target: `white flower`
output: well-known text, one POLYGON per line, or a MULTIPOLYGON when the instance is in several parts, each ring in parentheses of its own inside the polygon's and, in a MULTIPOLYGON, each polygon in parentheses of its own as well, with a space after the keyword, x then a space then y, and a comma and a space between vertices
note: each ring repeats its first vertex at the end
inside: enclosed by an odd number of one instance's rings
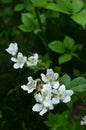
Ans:
MULTIPOLYGON (((69 102, 71 99, 71 95, 72 97, 73 91, 71 90, 66 90, 65 85, 61 85, 56 93, 55 93, 55 90, 54 93, 56 94, 56 97, 54 97, 60 101, 64 102, 65 103, 69 102)), ((55 100, 55 99, 54 98, 54 100, 55 100)))
POLYGON ((43 104, 36 103, 32 108, 33 111, 38 112, 39 112, 39 116, 40 114, 41 116, 47 112, 48 111, 47 108, 42 105, 43 104))
POLYGON ((86 125, 86 116, 82 117, 82 119, 80 123, 82 124, 80 125, 86 125))
POLYGON ((36 53, 32 56, 28 57, 28 59, 26 63, 27 63, 27 66, 36 66, 38 62, 38 54, 36 53))
POLYGON ((46 84, 47 85, 44 85, 42 90, 40 91, 42 92, 35 95, 35 99, 37 103, 33 106, 32 110, 38 112, 39 112, 40 115, 42 115, 48 111, 49 110, 50 110, 54 109, 51 99, 51 89, 50 85, 46 84), (48 94, 48 92, 49 92, 49 93, 48 94))
POLYGON ((43 105, 44 96, 43 98, 42 95, 39 93, 35 95, 35 99, 37 102, 32 108, 33 111, 38 112, 39 112, 39 113, 41 116, 45 113, 47 112, 47 108, 43 105))
POLYGON ((16 69, 21 68, 23 68, 24 65, 26 61, 26 56, 23 56, 23 54, 19 52, 17 56, 17 58, 13 57, 10 59, 14 62, 15 62, 14 66, 12 66, 16 69))
POLYGON ((51 95, 51 93, 48 94, 47 92, 41 92, 43 93, 39 93, 35 95, 35 99, 37 103, 38 101, 38 103, 43 104, 43 106, 50 108, 52 108, 51 95))
POLYGON ((18 51, 18 47, 17 43, 11 43, 7 49, 6 50, 8 53, 14 55, 12 56, 16 55, 17 51, 18 51))
MULTIPOLYGON (((47 72, 45 76, 42 72, 41 77, 43 82, 45 83, 49 83, 53 85, 54 85, 54 84, 58 78, 59 77, 58 73, 54 73, 52 69, 47 69, 47 72)), ((55 85, 55 87, 56 87, 56 86, 55 85)), ((57 88, 58 88, 58 87, 57 86, 57 88)))
POLYGON ((23 85, 20 87, 24 90, 28 91, 28 93, 34 92, 32 91, 36 89, 37 81, 36 80, 32 80, 34 79, 30 76, 29 78, 28 76, 28 81, 27 85, 23 85))

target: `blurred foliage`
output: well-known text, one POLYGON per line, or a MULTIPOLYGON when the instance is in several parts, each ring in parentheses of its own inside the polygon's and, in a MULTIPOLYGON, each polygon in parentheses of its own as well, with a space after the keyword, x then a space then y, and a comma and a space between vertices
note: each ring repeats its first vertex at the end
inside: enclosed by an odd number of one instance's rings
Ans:
MULTIPOLYGON (((82 98, 83 102, 76 104, 78 99, 74 100, 76 107, 75 112, 79 114, 78 116, 82 116, 82 113, 79 113, 79 109, 85 113, 84 108, 86 111, 86 93, 82 91, 86 90, 86 83, 84 79, 86 78, 86 32, 85 28, 86 24, 86 1, 80 0, 72 0, 72 7, 71 4, 71 0, 42 0, 4 0, 0 0, 0 57, 0 100, 1 98, 0 105, 0 130, 38 130, 43 129, 47 130, 50 128, 52 130, 62 129, 67 130, 67 128, 73 130, 77 129, 82 130, 86 130, 81 125, 79 129, 79 122, 76 118, 77 123, 72 126, 70 122, 67 120, 64 112, 61 112, 61 116, 58 112, 56 115, 49 113, 49 118, 47 114, 42 117, 32 111, 32 107, 34 103, 33 97, 20 89, 20 85, 25 84, 27 77, 31 75, 35 77, 39 76, 41 72, 45 71, 46 68, 51 67, 56 71, 62 76, 65 72, 66 74, 62 77, 61 82, 65 84, 69 87, 73 86, 75 91, 80 93, 80 95, 82 98), (29 68, 24 68, 21 70, 15 70, 12 68, 12 64, 10 60, 10 56, 6 52, 5 50, 11 42, 19 42, 19 47, 25 55, 30 55, 28 54, 36 52, 40 55, 40 59, 42 59, 41 67, 39 64, 36 68, 27 69, 29 68), (48 121, 44 122, 48 125, 47 126, 43 123, 47 118, 48 117, 48 121), (65 122, 65 127, 62 126, 62 122, 65 122), (70 77, 75 79, 71 81, 71 80, 70 77), (60 124, 57 123, 59 119, 60 124), (79 85, 82 83, 82 86, 79 85), (66 84, 70 82, 70 84, 66 84), (77 76, 84 76, 80 77, 77 76)), ((56 112, 61 109, 55 109, 56 112)), ((71 105, 70 103, 68 107, 71 105)), ((65 109, 63 105, 64 111, 65 109)), ((77 116, 73 117, 77 118, 77 116)))

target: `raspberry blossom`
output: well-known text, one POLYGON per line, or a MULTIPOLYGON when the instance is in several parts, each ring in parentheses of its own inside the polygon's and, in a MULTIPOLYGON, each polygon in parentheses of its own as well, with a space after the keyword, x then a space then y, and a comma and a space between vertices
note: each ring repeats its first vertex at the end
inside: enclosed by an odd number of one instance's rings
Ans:
POLYGON ((61 102, 66 103, 70 101, 71 99, 72 94, 73 96, 73 91, 71 90, 66 90, 66 89, 65 85, 60 85, 59 81, 58 80, 58 75, 59 77, 58 73, 54 73, 52 69, 47 69, 47 72, 45 76, 42 72, 41 77, 41 79, 39 78, 35 80, 32 79, 34 78, 30 77, 32 76, 28 77, 28 81, 27 85, 22 85, 21 87, 22 89, 27 91, 29 93, 33 92, 33 90, 37 91, 34 93, 34 96, 36 103, 32 108, 33 111, 35 112, 39 112, 39 115, 43 116, 48 110, 53 110, 55 106, 56 105, 60 103, 61 102))
POLYGON ((17 56, 17 58, 13 57, 10 59, 14 62, 15 62, 14 66, 12 66, 16 69, 21 68, 23 68, 24 65, 26 61, 26 56, 23 56, 23 55, 20 51, 17 56))
POLYGON ((55 109, 54 108, 50 99, 50 95, 45 93, 41 94, 42 93, 39 93, 35 95, 35 100, 38 102, 33 106, 32 110, 36 112, 40 112, 39 113, 41 116, 49 110, 55 109))
POLYGON ((56 97, 59 101, 60 103, 60 101, 66 103, 70 101, 71 99, 71 95, 72 97, 73 91, 71 90, 66 90, 65 85, 61 85, 58 89, 56 95, 56 97))
POLYGON ((82 117, 82 119, 80 123, 82 124, 80 125, 86 125, 86 116, 82 117))
POLYGON ((18 47, 17 43, 11 43, 7 49, 6 50, 7 52, 13 56, 15 56, 18 51, 18 47))
POLYGON ((36 89, 37 81, 38 80, 32 80, 34 79, 30 76, 29 78, 28 76, 28 81, 27 85, 22 85, 21 87, 22 89, 27 91, 28 93, 32 93, 34 89, 35 90, 36 89))
POLYGON ((42 80, 44 83, 48 83, 52 84, 56 83, 57 78, 58 80, 59 74, 58 73, 54 73, 52 69, 47 69, 47 72, 45 76, 42 72, 41 76, 42 80))
POLYGON ((27 63, 27 66, 31 67, 32 66, 36 66, 38 62, 38 54, 36 53, 32 56, 28 57, 28 59, 26 63, 27 63))

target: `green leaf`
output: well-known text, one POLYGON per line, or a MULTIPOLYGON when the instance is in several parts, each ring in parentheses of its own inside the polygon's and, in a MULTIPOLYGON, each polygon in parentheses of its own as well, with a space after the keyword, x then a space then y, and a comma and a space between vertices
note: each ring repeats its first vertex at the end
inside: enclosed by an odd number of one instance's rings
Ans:
POLYGON ((72 58, 73 57, 69 54, 66 53, 64 54, 58 57, 60 58, 58 60, 59 64, 61 64, 65 63, 71 60, 72 58))
POLYGON ((47 9, 48 9, 59 12, 69 14, 69 10, 67 6, 66 7, 64 3, 61 4, 61 3, 56 4, 58 3, 53 3, 41 2, 37 2, 33 4, 35 7, 41 7, 47 9))
POLYGON ((49 43, 48 47, 53 51, 59 53, 64 53, 65 51, 65 47, 63 43, 64 42, 58 41, 52 41, 54 42, 49 43))
POLYGON ((77 13, 70 17, 75 21, 75 22, 79 24, 85 29, 86 21, 86 8, 84 9, 78 13, 77 13))
POLYGON ((86 79, 83 77, 80 77, 76 78, 73 80, 72 81, 69 85, 68 88, 70 88, 76 92, 85 92, 86 90, 86 79))
POLYGON ((31 13, 22 13, 22 20, 23 24, 28 25, 32 25, 34 22, 35 18, 33 14, 31 13))
POLYGON ((64 126, 64 124, 66 124, 68 120, 68 112, 66 110, 64 113, 58 114, 54 114, 49 112, 48 121, 47 119, 44 123, 49 127, 54 128, 58 128, 64 126), (64 122, 64 123, 63 124, 63 122, 64 122))
MULTIPOLYGON (((36 33, 41 32, 41 30, 37 19, 35 15, 31 13, 23 13, 22 16, 22 22, 23 24, 18 27, 22 30, 22 31, 27 32, 33 31, 34 34, 38 34, 36 33)), ((45 15, 44 14, 40 14, 39 16, 41 21, 41 26, 42 24, 43 29, 45 29, 45 15)))
POLYGON ((68 48, 66 49, 71 50, 73 47, 75 43, 73 39, 68 36, 65 36, 65 38, 63 42, 64 42, 65 48, 68 48))
POLYGON ((14 9, 14 11, 20 11, 24 9, 25 7, 25 5, 23 4, 17 4, 14 9))
POLYGON ((26 32, 31 32, 32 30, 33 29, 28 26, 23 24, 19 26, 18 26, 21 31, 26 32))
POLYGON ((72 7, 73 13, 77 13, 78 12, 83 8, 84 4, 82 0, 72 0, 72 7))
POLYGON ((65 85, 66 87, 71 83, 71 79, 69 75, 67 74, 65 74, 61 77, 60 82, 60 83, 65 85))

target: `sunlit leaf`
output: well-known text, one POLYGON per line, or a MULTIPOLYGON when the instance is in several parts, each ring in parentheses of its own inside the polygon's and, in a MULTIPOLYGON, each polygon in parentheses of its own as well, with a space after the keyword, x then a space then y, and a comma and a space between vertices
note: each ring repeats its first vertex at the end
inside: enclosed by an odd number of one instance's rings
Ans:
POLYGON ((58 53, 64 53, 65 51, 65 47, 63 43, 64 42, 58 41, 54 41, 50 43, 48 44, 50 45, 48 45, 51 50, 58 53))
POLYGON ((66 54, 60 55, 58 60, 59 64, 62 64, 67 62, 71 60, 72 58, 73 57, 69 54, 65 53, 66 54))

